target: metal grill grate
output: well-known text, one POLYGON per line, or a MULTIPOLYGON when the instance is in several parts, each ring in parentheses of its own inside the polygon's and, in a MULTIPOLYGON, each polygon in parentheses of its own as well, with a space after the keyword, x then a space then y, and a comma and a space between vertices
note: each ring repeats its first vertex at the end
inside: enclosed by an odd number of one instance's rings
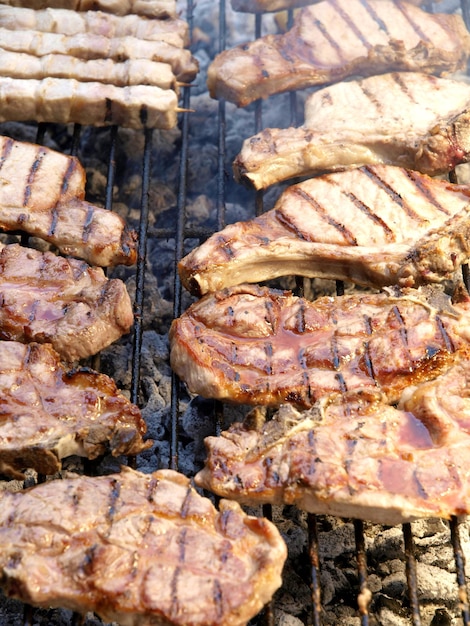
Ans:
MULTIPOLYGON (((152 159, 154 152, 154 132, 145 131, 141 170, 142 182, 138 232, 139 236, 138 262, 135 271, 136 286, 134 307, 135 323, 131 339, 132 346, 130 395, 132 402, 141 403, 141 366, 147 253, 149 240, 174 240, 173 289, 173 317, 179 316, 184 308, 184 298, 176 267, 185 252, 185 243, 189 240, 203 240, 213 231, 188 224, 186 212, 187 198, 190 188, 190 169, 191 87, 185 87, 182 94, 182 107, 189 111, 182 113, 180 119, 181 139, 176 187, 176 208, 172 226, 149 226, 149 214, 152 209, 149 202, 149 192, 153 182, 152 159)), ((321 579, 322 571, 321 518, 311 514, 306 517, 306 559, 305 568, 308 572, 311 599, 308 616, 301 617, 305 624, 320 626, 323 622, 324 609, 321 579)), ((373 606, 368 595, 368 578, 371 572, 368 565, 368 547, 364 523, 356 520, 353 522, 356 562, 356 576, 357 616, 362 626, 367 626, 379 623, 369 607, 373 606)), ((227 116, 226 103, 220 100, 217 105, 217 118, 206 122, 217 124, 217 196, 215 200, 215 212, 214 229, 220 229, 226 224, 227 162, 233 157, 226 151, 227 116)), ((403 540, 403 558, 406 565, 407 597, 403 607, 407 622, 415 626, 421 626, 422 622, 418 589, 417 565, 412 526, 405 523, 402 528, 403 540)), ((455 595, 461 605, 461 624, 468 626, 470 621, 464 558, 460 534, 461 528, 457 519, 453 518, 449 524, 451 542, 456 571, 455 595)), ((181 405, 185 397, 183 386, 173 374, 171 386, 169 467, 179 469, 179 448, 181 405)), ((116 178, 116 154, 119 129, 114 127, 109 130, 109 148, 104 205, 112 209, 114 185, 116 178)), ((35 624, 58 623, 52 610, 46 618, 25 605, 21 619, 24 626, 31 626, 35 624)), ((225 0, 219 0, 218 44, 219 52, 227 46, 226 11, 225 0)), ((252 624, 273 625, 277 623, 276 607, 273 601, 252 624)), ((226 407, 215 401, 212 407, 215 432, 220 431, 226 407)), ((253 119, 254 133, 263 128, 263 103, 257 102, 253 107, 253 119)), ((253 192, 251 199, 255 214, 263 213, 265 201, 263 192, 253 192)), ((71 154, 78 154, 82 129, 75 126, 70 147, 71 154)), ((85 619, 77 615, 71 615, 69 623, 75 626, 89 626, 99 623, 94 619, 85 619)), ((296 94, 290 94, 290 123, 295 126, 298 122, 296 94)), ((187 0, 187 18, 192 33, 197 11, 192 0, 187 0)), ((263 17, 258 15, 254 17, 254 37, 262 35, 263 17)), ((462 12, 468 26, 470 13, 470 0, 462 0, 462 12)), ((37 143, 43 143, 46 128, 40 124, 37 134, 37 143)), ((262 514, 273 517, 271 507, 263 507, 262 514)), ((295 282, 300 293, 303 288, 302 278, 295 282)), ((341 294, 345 286, 338 282, 336 291, 341 294)), ((99 358, 92 365, 99 369, 99 358)), ((128 464, 135 465, 135 459, 130 458, 128 464)), ((289 12, 289 25, 294 15, 289 12)))

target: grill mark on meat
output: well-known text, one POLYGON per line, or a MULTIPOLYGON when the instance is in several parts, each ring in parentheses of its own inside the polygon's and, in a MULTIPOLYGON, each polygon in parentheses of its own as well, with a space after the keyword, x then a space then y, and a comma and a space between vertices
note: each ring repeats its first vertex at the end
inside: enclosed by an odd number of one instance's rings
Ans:
POLYGON ((55 233, 59 217, 59 213, 57 209, 57 206, 56 206, 52 208, 51 213, 51 221, 48 233, 49 236, 53 236, 55 233))
POLYGON ((36 174, 39 169, 44 158, 46 154, 46 152, 43 148, 39 148, 36 159, 34 161, 29 170, 27 180, 25 187, 23 202, 23 206, 27 206, 31 196, 31 188, 35 178, 36 174))
POLYGON ((362 5, 377 24, 381 30, 388 34, 389 34, 389 32, 386 25, 369 3, 368 0, 360 0, 360 1, 362 5))
POLYGON ((114 516, 116 512, 116 504, 119 498, 121 489, 121 484, 119 480, 115 479, 112 482, 112 487, 109 493, 109 500, 107 512, 107 517, 111 525, 112 524, 114 516))
MULTIPOLYGON (((322 219, 324 221, 338 230, 343 236, 346 241, 351 245, 357 245, 357 241, 353 234, 347 229, 345 225, 334 220, 328 213, 328 211, 311 196, 302 189, 295 186, 292 191, 306 201, 310 203, 317 213, 322 219)), ((293 225, 290 227, 296 232, 298 232, 297 228, 293 225)))
POLYGON ((223 605, 223 595, 222 588, 218 579, 214 577, 213 586, 213 597, 216 613, 217 619, 219 619, 223 616, 224 612, 223 605))
POLYGON ((429 43, 431 40, 427 34, 420 28, 419 24, 412 19, 408 11, 405 3, 400 2, 396 2, 395 5, 397 9, 401 12, 415 32, 419 36, 421 40, 429 43))
POLYGON ((67 169, 63 177, 60 194, 62 195, 66 193, 68 189, 70 180, 72 176, 75 172, 77 168, 76 163, 74 159, 70 159, 67 169))
POLYGON ((217 242, 220 246, 221 251, 226 255, 229 260, 235 256, 229 242, 224 236, 221 235, 217 237, 217 242))
POLYGON ((332 0, 332 4, 335 10, 341 17, 351 30, 361 42, 367 49, 371 49, 372 46, 366 37, 362 33, 356 24, 351 17, 351 15, 347 13, 338 5, 337 0, 332 0))
POLYGON ((379 113, 383 111, 383 105, 379 98, 374 95, 372 91, 373 90, 368 89, 366 85, 362 84, 359 84, 359 87, 363 94, 376 109, 379 113))
POLYGON ((410 179, 422 195, 439 211, 447 215, 451 215, 451 212, 443 205, 438 201, 431 190, 431 186, 424 183, 423 179, 419 176, 417 172, 413 170, 403 170, 404 174, 410 179))
POLYGON ((9 157, 12 149, 13 148, 14 140, 10 138, 9 138, 4 141, 4 143, 2 153, 0 159, 0 169, 2 168, 9 157))
POLYGON ((188 485, 188 486, 185 497, 182 503, 180 513, 182 519, 185 519, 188 513, 191 503, 192 490, 190 485, 188 485))
MULTIPOLYGON (((342 47, 338 43, 331 35, 329 28, 324 25, 321 21, 315 18, 313 21, 313 25, 320 31, 323 36, 328 42, 333 49, 337 52, 339 58, 343 61, 345 60, 342 47)), ((310 60, 313 64, 315 61, 314 49, 313 46, 305 46, 303 52, 308 54, 310 60)))
POLYGON ((393 201, 397 204, 414 220, 421 221, 421 219, 417 213, 411 208, 410 204, 405 201, 400 194, 396 191, 375 172, 370 166, 366 166, 360 169, 367 176, 379 187, 388 194, 393 201))
POLYGON ((87 211, 84 223, 82 230, 82 241, 87 242, 89 238, 91 232, 91 228, 94 216, 94 207, 91 205, 89 205, 87 211))
POLYGON ((178 616, 179 611, 178 592, 178 580, 180 576, 181 572, 181 567, 176 566, 171 580, 170 588, 171 598, 170 603, 171 601, 171 606, 170 610, 171 616, 178 616))
POLYGON ((312 401, 312 391, 310 381, 309 371, 306 360, 305 355, 305 349, 301 348, 298 353, 297 357, 302 373, 302 379, 304 386, 306 390, 306 395, 310 402, 312 401))
MULTIPOLYGON (((332 361, 333 368, 336 370, 335 378, 338 382, 339 390, 343 393, 347 391, 347 385, 343 375, 340 370, 341 362, 338 351, 338 346, 337 331, 336 329, 332 335, 330 347, 331 347, 332 361)), ((335 314, 333 311, 332 316, 332 323, 337 326, 337 319, 335 314)))
POLYGON ((392 229, 388 225, 382 218, 372 211, 370 207, 359 199, 353 192, 349 192, 343 191, 342 193, 355 205, 357 209, 363 213, 368 219, 372 221, 377 225, 381 227, 385 234, 387 240, 391 241, 395 239, 395 235, 392 229))
POLYGON ((440 316, 436 314, 436 324, 439 330, 445 346, 447 351, 453 353, 457 350, 451 338, 447 332, 440 316))
POLYGON ((149 480, 147 491, 146 498, 151 503, 155 501, 155 493, 159 483, 158 479, 157 479, 153 477, 149 480))
POLYGON ((402 343, 408 358, 411 363, 412 359, 409 349, 408 342, 408 332, 405 321, 402 316, 400 311, 397 305, 392 306, 392 311, 395 317, 399 324, 399 332, 402 343))
MULTIPOLYGON (((392 79, 400 88, 403 94, 404 95, 409 98, 409 100, 414 104, 418 104, 413 94, 408 87, 399 72, 395 72, 390 74, 392 79)), ((427 78, 431 79, 433 78, 427 75, 423 75, 427 78)))
MULTIPOLYGON (((376 378, 373 364, 373 360, 370 351, 370 343, 368 340, 364 342, 364 363, 366 367, 367 373, 374 382, 377 387, 378 383, 376 378)), ((372 328, 371 319, 369 316, 364 316, 364 324, 366 329, 367 335, 372 336, 373 332, 372 328)))
POLYGON ((107 123, 111 123, 112 119, 113 119, 112 110, 112 100, 106 96, 105 101, 105 108, 104 121, 107 123))

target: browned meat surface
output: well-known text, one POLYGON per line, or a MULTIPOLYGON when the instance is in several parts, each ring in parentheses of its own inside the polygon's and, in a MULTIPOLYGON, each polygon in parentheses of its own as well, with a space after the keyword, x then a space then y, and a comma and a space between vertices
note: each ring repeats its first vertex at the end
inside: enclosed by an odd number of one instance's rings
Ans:
POLYGON ((151 474, 142 474, 124 467, 120 474, 98 477, 79 477, 48 482, 24 492, 2 494, 0 512, 0 581, 7 594, 39 606, 64 606, 80 612, 94 611, 105 621, 116 621, 122 626, 178 625, 205 626, 243 626, 259 611, 281 584, 281 574, 286 555, 286 546, 275 526, 267 520, 246 515, 237 503, 222 500, 217 510, 208 498, 201 497, 191 486, 189 479, 171 470, 161 470, 151 474))
POLYGON ((19 7, 31 8, 37 10, 51 8, 57 8, 68 9, 76 11, 98 10, 111 13, 118 15, 137 14, 155 18, 161 18, 176 17, 176 0, 6 0, 3 4, 19 7))
POLYGON ((456 354, 456 362, 445 375, 406 391, 407 399, 401 409, 389 406, 373 391, 347 393, 325 398, 308 411, 299 412, 289 405, 283 405, 270 422, 248 418, 245 424, 235 424, 220 437, 206 438, 208 456, 205 468, 196 476, 196 483, 222 496, 257 504, 262 502, 294 504, 310 512, 360 518, 388 525, 409 521, 421 517, 448 517, 470 513, 470 473, 468 461, 470 450, 470 432, 468 387, 470 383, 470 353, 456 354))
POLYGON ((468 161, 470 150, 469 114, 470 104, 470 85, 461 81, 436 77, 414 72, 386 74, 332 85, 309 95, 305 105, 305 123, 302 127, 284 129, 268 128, 245 141, 233 164, 235 179, 257 189, 291 178, 364 165, 385 163, 417 170, 430 175, 447 173, 457 165, 468 161))
POLYGON ((282 194, 273 209, 254 219, 229 225, 192 251, 179 264, 179 271, 183 284, 196 296, 244 282, 258 282, 287 275, 296 275, 345 280, 374 287, 397 284, 412 287, 428 282, 441 282, 452 279, 461 265, 469 260, 470 222, 470 186, 453 184, 394 166, 376 165, 320 176, 289 187, 282 194))
POLYGON ((100 59, 84 60, 64 54, 50 54, 39 57, 27 53, 2 50, 0 57, 0 76, 23 79, 43 79, 48 77, 74 79, 78 81, 87 82, 96 81, 121 87, 135 85, 153 85, 161 88, 178 90, 176 78, 169 64, 143 59, 116 61, 112 59, 100 59))
POLYGON ((71 362, 94 355, 130 331, 134 320, 132 304, 124 283, 118 279, 108 279, 101 268, 92 267, 82 261, 61 257, 49 252, 42 252, 15 244, 0 245, 0 338, 25 342, 34 341, 52 344, 63 360, 71 362))
POLYGON ((71 35, 86 33, 105 36, 111 38, 132 36, 139 39, 156 42, 163 41, 181 47, 189 45, 189 30, 188 23, 181 19, 149 19, 134 14, 119 16, 97 11, 78 12, 59 8, 50 8, 39 10, 1 5, 0 10, 0 26, 12 30, 33 30, 71 35))
MULTIPOLYGON (((122 218, 114 212, 92 205, 84 200, 85 186, 85 173, 78 160, 42 146, 25 142, 20 142, 0 135, 0 227, 6 230, 20 230, 41 238, 55 245, 62 253, 82 258, 94 265, 105 266, 120 264, 132 265, 136 260, 136 233, 128 229, 122 218)), ((12 115, 16 106, 11 101, 12 115)), ((17 120, 20 109, 14 114, 17 120)))
POLYGON ((134 85, 123 87, 97 82, 81 82, 73 79, 59 78, 31 79, 18 79, 0 76, 0 94, 3 99, 0 111, 0 121, 48 122, 62 124, 76 123, 86 125, 102 126, 119 125, 123 127, 136 129, 149 128, 170 129, 176 127, 178 108, 178 97, 174 89, 165 89, 149 85, 134 85))
POLYGON ((276 93, 336 82, 353 75, 366 76, 391 71, 419 71, 436 74, 464 69, 470 50, 470 36, 461 17, 456 14, 431 14, 404 1, 368 0, 326 0, 304 8, 296 15, 293 27, 284 34, 267 35, 256 40, 221 52, 209 66, 207 84, 212 97, 226 99, 240 106, 244 106, 257 99, 276 93))
POLYGON ((287 402, 302 408, 309 408, 321 397, 330 393, 374 389, 381 390, 390 403, 397 401, 403 389, 418 380, 433 378, 443 369, 447 368, 453 353, 469 340, 470 300, 462 294, 453 306, 438 287, 405 290, 389 289, 389 293, 357 293, 335 297, 322 297, 313 302, 294 296, 289 292, 247 285, 241 285, 204 296, 171 324, 171 366, 191 392, 202 396, 245 404, 279 405, 287 402))
POLYGON ((0 28, 0 49, 42 57, 53 54, 68 55, 77 59, 90 60, 100 59, 117 61, 136 60, 142 59, 162 63, 166 63, 170 65, 177 79, 182 82, 191 82, 196 77, 199 68, 197 59, 193 56, 189 50, 164 41, 155 42, 138 39, 134 37, 121 37, 111 38, 106 36, 89 33, 81 33, 74 35, 64 35, 57 33, 43 32, 36 30, 10 30, 6 28, 0 28))
POLYGON ((1 405, 0 438, 0 474, 13 478, 19 478, 24 470, 30 468, 44 474, 53 474, 61 468, 61 459, 71 455, 77 455, 93 459, 110 452, 115 456, 126 454, 136 454, 148 448, 152 443, 142 441, 147 428, 138 407, 129 402, 119 391, 111 378, 88 369, 66 370, 60 360, 59 356, 49 344, 31 343, 27 345, 12 341, 0 341, 0 375, 1 405))
MULTIPOLYGON (((303 7, 321 1, 319 0, 231 0, 231 5, 234 10, 242 12, 257 13, 272 12, 299 7, 303 7)), ((415 5, 419 5, 426 4, 426 0, 405 0, 408 2, 415 5)))

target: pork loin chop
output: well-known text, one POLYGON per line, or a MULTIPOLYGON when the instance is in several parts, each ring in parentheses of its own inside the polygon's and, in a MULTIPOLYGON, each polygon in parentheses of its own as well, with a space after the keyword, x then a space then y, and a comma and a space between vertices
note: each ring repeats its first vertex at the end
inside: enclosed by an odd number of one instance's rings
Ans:
POLYGON ((115 456, 140 453, 151 445, 151 441, 144 442, 143 437, 146 432, 146 426, 139 409, 120 393, 112 379, 89 369, 66 370, 58 355, 50 345, 33 343, 26 345, 12 341, 0 341, 0 385, 1 399, 0 442, 0 474, 12 478, 21 478, 23 470, 31 468, 42 474, 53 474, 61 468, 61 459, 73 455, 94 459, 108 453, 115 456))
POLYGON ((259 611, 281 584, 281 573, 286 557, 286 546, 275 526, 269 520, 246 515, 236 502, 221 501, 217 510, 209 499, 201 496, 191 487, 189 479, 174 471, 164 469, 147 475, 123 467, 121 474, 98 477, 77 477, 45 483, 23 492, 2 494, 0 516, 0 581, 7 594, 37 606, 61 606, 83 613, 93 611, 106 622, 116 621, 122 626, 174 625, 211 626, 243 626, 259 611))
POLYGON ((470 36, 460 15, 432 14, 403 1, 371 0, 325 0, 299 10, 291 29, 283 34, 270 34, 219 53, 209 67, 207 82, 211 97, 227 99, 239 106, 244 106, 257 99, 276 93, 337 82, 351 75, 367 76, 388 71, 420 71, 432 74, 440 74, 465 68, 470 50, 470 36))
MULTIPOLYGON (((252 13, 257 13, 274 12, 299 7, 303 7, 320 1, 322 0, 231 0, 231 6, 236 11, 252 13)), ((426 4, 426 0, 405 0, 411 4, 418 5, 426 4)), ((11 0, 10 4, 17 0, 11 0)), ((60 0, 55 0, 59 2, 60 0)))
MULTIPOLYGON (((0 227, 5 230, 22 231, 50 242, 64 254, 84 259, 93 265, 108 266, 120 264, 133 265, 137 257, 135 232, 127 228, 125 222, 117 213, 85 202, 85 171, 77 159, 36 144, 14 140, 5 136, 0 136, 0 227)), ((14 110, 14 102, 9 104, 14 110)))
POLYGON ((64 361, 71 362, 94 355, 130 331, 134 320, 132 304, 124 282, 119 279, 108 279, 101 268, 92 267, 80 260, 60 257, 50 252, 42 252, 16 244, 0 245, 0 339, 15 340, 26 343, 32 341, 51 343, 64 361))
POLYGON ((170 17, 176 17, 176 0, 6 0, 4 4, 19 7, 31 8, 37 10, 52 8, 59 8, 82 12, 92 10, 98 10, 122 16, 130 14, 144 15, 148 17, 163 19, 170 17))
POLYGON ((301 408, 311 408, 317 399, 332 392, 366 389, 380 389, 391 404, 397 401, 403 389, 415 381, 433 378, 443 369, 447 368, 454 352, 469 341, 470 299, 462 292, 461 301, 452 304, 438 287, 403 290, 389 288, 387 294, 356 293, 335 297, 322 297, 313 302, 294 296, 289 292, 248 285, 240 285, 204 296, 173 322, 170 330, 171 362, 174 371, 194 394, 244 404, 277 406, 286 402, 301 408))
POLYGON ((282 193, 273 209, 249 221, 232 224, 215 234, 181 260, 178 267, 183 284, 194 294, 199 295, 244 282, 257 282, 288 275, 297 275, 344 280, 374 287, 397 284, 412 287, 428 282, 441 282, 454 279, 456 270, 470 258, 470 186, 453 184, 394 166, 376 165, 320 176, 289 187, 282 193))
POLYGON ((260 412, 233 426, 219 437, 205 438, 208 455, 205 467, 196 477, 196 483, 224 497, 247 503, 293 504, 310 512, 358 518, 389 525, 407 522, 420 517, 448 517, 470 513, 470 470, 468 462, 470 451, 470 403, 468 395, 470 380, 470 353, 456 353, 456 362, 445 374, 405 391, 407 397, 401 409, 386 405, 378 392, 362 391, 324 397, 311 410, 300 412, 288 405, 283 405, 270 421, 262 421, 260 412))
POLYGON ((245 140, 233 164, 235 180, 257 189, 265 188, 274 183, 293 178, 364 165, 385 163, 417 170, 430 175, 447 173, 457 165, 468 161, 470 153, 470 84, 461 81, 436 77, 414 72, 385 74, 336 84, 311 94, 305 103, 305 122, 303 126, 284 129, 268 128, 245 140))

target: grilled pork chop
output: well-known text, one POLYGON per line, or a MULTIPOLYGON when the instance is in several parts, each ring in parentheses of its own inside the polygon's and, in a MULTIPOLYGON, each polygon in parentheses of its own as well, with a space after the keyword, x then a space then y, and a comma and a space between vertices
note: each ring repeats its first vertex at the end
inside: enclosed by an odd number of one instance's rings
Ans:
MULTIPOLYGON (((231 0, 231 6, 236 11, 252 13, 257 13, 274 12, 299 7, 303 7, 321 0, 231 0)), ((412 4, 418 5, 426 4, 426 0, 405 0, 412 4)))
POLYGON ((277 406, 286 402, 301 408, 311 408, 317 399, 330 393, 367 389, 380 389, 390 403, 397 401, 403 389, 415 381, 433 378, 442 370, 447 368, 454 352, 469 341, 470 300, 462 294, 453 306, 438 287, 402 290, 390 289, 388 294, 357 293, 335 297, 322 297, 313 302, 294 296, 289 292, 248 285, 241 285, 204 296, 173 322, 170 330, 171 364, 175 372, 187 385, 191 393, 242 404, 277 406))
MULTIPOLYGON (((92 205, 84 200, 85 188, 85 172, 78 160, 42 146, 30 143, 16 141, 8 137, 0 136, 0 227, 6 230, 20 230, 41 238, 55 245, 62 253, 82 258, 94 265, 107 266, 121 264, 132 265, 137 260, 136 233, 128 229, 122 218, 114 212, 92 205)), ((3 102, 2 113, 8 107, 3 102)), ((12 114, 15 105, 11 102, 12 114)), ((16 118, 20 115, 17 108, 16 118)))
POLYGON ((258 282, 286 275, 296 275, 346 280, 374 287, 397 284, 412 287, 428 282, 440 282, 453 278, 456 270, 470 258, 470 186, 453 184, 394 166, 376 165, 320 176, 289 187, 282 193, 273 209, 254 219, 229 225, 192 251, 179 264, 179 271, 183 284, 196 296, 244 282, 258 282))
POLYGON ((158 42, 163 41, 179 47, 189 46, 189 27, 187 21, 180 19, 149 19, 134 14, 119 16, 97 11, 78 12, 65 9, 48 8, 40 10, 0 5, 0 26, 12 30, 28 30, 57 33, 64 35, 73 35, 81 33, 87 33, 104 36, 111 38, 131 36, 143 40, 158 42))
POLYGON ((124 283, 118 279, 108 279, 101 268, 93 267, 79 260, 57 256, 50 252, 42 252, 16 244, 4 245, 0 244, 0 338, 25 342, 33 341, 52 344, 63 360, 71 362, 94 355, 130 331, 134 320, 132 304, 124 283))
POLYGON ((97 477, 79 477, 47 482, 23 492, 3 493, 0 510, 0 581, 7 594, 37 606, 62 606, 83 613, 93 611, 105 621, 116 621, 122 626, 174 625, 209 626, 243 626, 259 611, 281 584, 281 571, 286 558, 286 546, 275 526, 266 519, 247 516, 236 502, 221 501, 217 510, 209 499, 201 496, 191 487, 189 479, 174 471, 164 470, 145 475, 124 467, 120 474, 97 477))
POLYGON ((31 468, 42 474, 53 474, 61 468, 61 459, 71 455, 77 455, 93 459, 110 452, 115 456, 140 453, 151 445, 150 441, 144 442, 142 438, 146 431, 146 426, 137 406, 129 402, 118 390, 112 379, 89 369, 66 370, 51 345, 32 343, 26 345, 12 341, 0 341, 0 386, 2 402, 0 429, 0 474, 12 478, 21 478, 23 470, 31 468))
POLYGON ((190 50, 162 41, 156 42, 141 40, 134 37, 121 37, 111 38, 106 36, 89 33, 82 33, 75 35, 64 35, 33 30, 24 30, 18 31, 0 28, 0 49, 8 51, 27 53, 34 56, 41 57, 51 54, 61 54, 86 60, 101 59, 111 59, 115 61, 142 59, 169 64, 179 82, 191 82, 196 76, 199 68, 197 59, 191 54, 190 50))
POLYGON ((460 15, 431 14, 404 1, 370 0, 325 0, 300 10, 295 18, 293 27, 284 34, 267 35, 256 40, 221 52, 209 66, 207 83, 212 97, 226 99, 242 107, 257 99, 281 92, 340 81, 349 76, 356 75, 366 76, 391 71, 420 71, 433 74, 456 71, 465 67, 470 50, 470 36, 460 15))
POLYGON ((322 399, 311 410, 300 412, 288 405, 282 405, 271 421, 263 422, 259 414, 231 427, 219 437, 207 437, 206 442, 208 456, 205 467, 196 477, 196 483, 220 495, 246 503, 264 502, 294 504, 310 512, 360 518, 383 524, 397 524, 421 517, 448 517, 470 512, 470 474, 468 462, 470 451, 470 433, 468 388, 470 384, 470 353, 456 354, 456 362, 447 373, 404 392, 408 396, 401 409, 388 406, 375 391, 362 391, 336 395, 322 399))
POLYGON ((99 10, 117 15, 137 14, 160 19, 171 17, 176 17, 176 0, 6 0, 4 4, 35 9, 59 8, 77 11, 99 10))
POLYGON ((404 72, 387 74, 335 84, 311 94, 305 103, 305 123, 302 127, 282 129, 268 128, 245 141, 233 164, 235 179, 257 189, 297 176, 304 176, 364 165, 382 163, 406 167, 431 175, 446 173, 457 165, 468 161, 470 150, 470 84, 455 80, 434 77, 421 73, 404 72))

